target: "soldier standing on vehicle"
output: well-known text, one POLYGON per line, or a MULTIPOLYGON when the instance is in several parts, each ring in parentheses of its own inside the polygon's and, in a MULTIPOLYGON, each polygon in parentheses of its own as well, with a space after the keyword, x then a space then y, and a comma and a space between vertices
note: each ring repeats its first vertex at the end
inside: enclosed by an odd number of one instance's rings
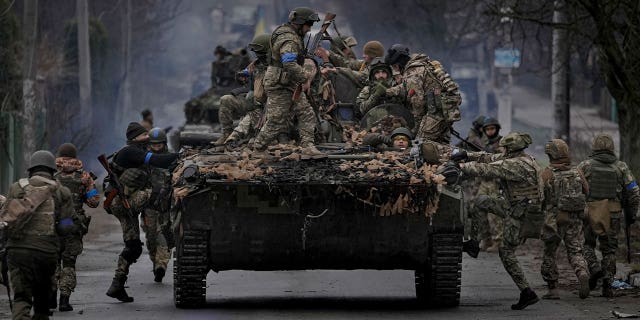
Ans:
POLYGON ((308 8, 300 7, 292 10, 289 15, 289 22, 276 28, 272 34, 271 41, 271 59, 264 78, 264 83, 268 98, 265 112, 266 120, 254 142, 254 149, 259 152, 264 152, 269 144, 282 132, 287 132, 288 117, 292 114, 297 118, 300 137, 300 145, 304 148, 303 152, 310 155, 318 155, 322 154, 314 147, 314 136, 316 120, 313 109, 307 100, 305 93, 308 91, 306 75, 302 66, 306 55, 303 40, 304 35, 309 32, 313 23, 319 21, 318 14, 308 8), (299 85, 303 87, 297 101, 294 101, 294 92, 299 85))
POLYGON ((526 222, 525 216, 529 214, 541 214, 541 204, 542 196, 540 186, 540 177, 541 169, 533 157, 523 151, 532 143, 531 135, 524 133, 512 132, 500 140, 499 146, 505 149, 505 154, 490 154, 482 153, 476 158, 477 162, 462 163, 458 164, 463 174, 469 177, 481 177, 499 179, 502 187, 502 194, 496 194, 486 197, 487 207, 491 207, 493 212, 504 219, 504 237, 500 245, 499 254, 505 268, 521 291, 519 302, 510 306, 514 310, 521 310, 539 301, 538 296, 531 288, 515 256, 515 250, 523 241, 523 235, 522 230, 526 222))
MULTIPOLYGON (((220 108, 218 113, 223 135, 216 143, 218 145, 225 143, 234 130, 233 125, 233 120, 234 116, 238 116, 244 117, 244 115, 257 109, 262 109, 262 105, 266 102, 266 95, 264 89, 263 82, 264 74, 268 65, 269 57, 270 40, 271 34, 262 34, 255 37, 249 45, 249 49, 256 54, 257 59, 240 72, 241 76, 245 77, 249 82, 248 92, 244 92, 240 91, 223 96, 220 100, 220 108)), ((263 114, 258 110, 259 115, 263 114)))
MULTIPOLYGON (((54 180, 53 176, 57 169, 55 156, 46 150, 39 150, 32 154, 28 168, 29 178, 21 179, 11 186, 7 199, 7 203, 16 199, 20 200, 33 197, 35 193, 39 192, 45 195, 47 199, 40 199, 39 204, 36 208, 30 209, 30 219, 23 225, 8 226, 7 255, 10 283, 14 292, 12 314, 12 319, 49 319, 49 298, 51 290, 51 282, 55 273, 60 247, 60 236, 64 237, 76 231, 73 217, 74 213, 71 191, 54 180), (33 305, 34 317, 29 316, 33 305)), ((3 210, 10 210, 11 206, 7 205, 3 210)))
POLYGON ((387 89, 396 85, 395 81, 391 77, 392 73, 391 68, 380 58, 375 58, 371 63, 369 74, 369 84, 362 89, 356 99, 356 102, 362 115, 364 115, 370 110, 379 105, 386 103, 399 104, 404 105, 404 100, 399 96, 387 96, 386 91, 387 89))
POLYGON ((69 304, 69 299, 76 286, 76 277, 75 266, 77 258, 83 250, 82 238, 88 231, 91 217, 86 215, 83 204, 87 204, 90 208, 95 208, 99 205, 100 197, 91 174, 84 170, 82 161, 77 158, 77 150, 74 144, 64 143, 58 148, 56 160, 57 172, 54 176, 57 181, 71 191, 75 214, 73 222, 76 226, 76 232, 61 237, 61 252, 53 283, 53 298, 49 306, 55 308, 56 292, 60 290, 59 305, 59 311, 72 311, 73 307, 69 304))
POLYGON ((592 154, 578 165, 578 169, 584 173, 589 185, 589 194, 587 198, 588 220, 584 225, 585 235, 584 256, 587 261, 591 277, 590 286, 592 290, 596 287, 598 280, 602 278, 602 293, 604 297, 614 297, 611 283, 616 273, 616 254, 623 210, 627 223, 633 223, 637 217, 640 200, 640 190, 631 171, 625 162, 618 160, 614 152, 614 142, 610 135, 601 133, 594 138, 592 145, 592 154), (602 261, 600 262, 595 254, 596 240, 599 241, 599 248, 602 254, 602 261))
POLYGON ((118 219, 123 231, 124 248, 118 257, 117 266, 112 283, 106 294, 110 297, 117 299, 123 302, 133 302, 134 299, 127 294, 124 285, 127 280, 130 265, 136 262, 142 252, 142 243, 140 239, 140 233, 138 217, 147 204, 151 195, 148 167, 170 168, 178 158, 178 154, 159 154, 148 151, 149 135, 147 130, 136 122, 131 122, 128 126, 126 131, 127 145, 118 151, 114 156, 110 166, 125 188, 124 193, 131 207, 127 210, 119 197, 114 198, 110 206, 106 209, 118 219))
POLYGON ((542 172, 542 180, 544 188, 544 197, 545 223, 543 228, 542 237, 544 244, 544 254, 541 273, 548 286, 548 293, 544 295, 542 299, 559 299, 558 278, 558 273, 556 261, 556 254, 559 246, 563 241, 566 248, 568 259, 579 281, 579 295, 582 300, 589 296, 589 276, 587 264, 582 253, 584 238, 582 227, 586 208, 585 195, 589 194, 589 189, 586 179, 580 170, 571 166, 571 159, 568 145, 562 139, 553 139, 545 144, 545 153, 549 156, 550 165, 542 172))
MULTIPOLYGON (((166 228, 169 222, 168 218, 169 214, 171 186, 171 172, 167 169, 154 167, 150 167, 151 196, 142 216, 142 228, 146 236, 146 244, 153 266, 154 282, 161 282, 165 275, 170 257, 170 250, 163 232, 166 228)), ((160 128, 154 128, 149 132, 150 140, 149 151, 155 154, 169 154, 167 144, 167 139, 165 131, 160 128)))
POLYGON ((388 51, 384 61, 402 74, 402 83, 388 90, 386 94, 405 97, 410 105, 416 124, 414 130, 418 139, 426 139, 442 143, 449 143, 451 138, 450 131, 454 122, 459 121, 461 117, 459 107, 461 103, 461 98, 458 86, 444 70, 440 63, 423 54, 409 55, 409 48, 401 44, 395 44, 388 51))

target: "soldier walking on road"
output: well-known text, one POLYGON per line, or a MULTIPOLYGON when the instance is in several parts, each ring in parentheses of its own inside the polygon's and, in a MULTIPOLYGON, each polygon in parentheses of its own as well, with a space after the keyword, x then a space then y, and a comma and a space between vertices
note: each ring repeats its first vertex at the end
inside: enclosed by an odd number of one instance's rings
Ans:
POLYGON ((289 22, 276 28, 272 34, 271 41, 271 59, 265 75, 264 82, 268 98, 265 112, 266 120, 254 143, 254 149, 259 152, 265 151, 268 145, 282 132, 288 132, 288 120, 291 113, 297 118, 300 137, 300 144, 304 149, 304 153, 312 155, 322 154, 314 147, 314 136, 316 120, 314 112, 304 93, 308 91, 306 87, 307 80, 303 66, 306 54, 303 42, 304 35, 309 32, 313 23, 319 21, 317 13, 308 8, 300 7, 292 10, 289 15, 289 22), (293 101, 294 92, 298 86, 302 86, 302 92, 297 101, 293 101))
POLYGON ((571 159, 568 145, 562 139, 553 139, 545 144, 545 153, 549 156, 550 164, 542 173, 542 180, 544 188, 544 195, 545 223, 543 228, 542 237, 544 244, 544 255, 541 270, 543 278, 548 284, 548 293, 544 295, 542 299, 559 299, 558 284, 558 271, 556 261, 556 255, 559 245, 564 242, 567 252, 568 259, 575 272, 579 282, 579 295, 582 300, 589 296, 589 276, 587 264, 582 253, 584 238, 582 227, 586 205, 585 198, 589 191, 587 182, 581 171, 571 166, 571 159))
POLYGON ((521 310, 539 301, 538 295, 531 289, 515 255, 516 248, 523 242, 525 234, 522 232, 527 222, 526 215, 541 215, 541 204, 542 196, 540 188, 540 177, 541 169, 533 157, 525 153, 525 149, 532 143, 531 135, 524 133, 512 132, 500 140, 499 146, 505 149, 505 155, 480 153, 475 162, 463 163, 459 164, 463 174, 472 177, 481 177, 499 179, 502 187, 502 194, 487 196, 485 200, 493 210, 490 210, 504 219, 504 237, 499 248, 499 255, 506 270, 521 291, 519 302, 510 306, 514 310, 521 310))
MULTIPOLYGON (((151 194, 148 204, 143 213, 142 220, 142 228, 146 236, 146 244, 153 266, 154 282, 161 282, 165 275, 170 257, 170 250, 163 232, 169 222, 168 220, 170 203, 171 174, 169 170, 155 167, 150 167, 150 172, 151 194)), ((168 154, 166 133, 160 128, 154 128, 149 132, 150 140, 149 150, 155 154, 168 154)))
POLYGON ((75 266, 77 258, 83 250, 82 238, 88 231, 91 217, 86 215, 82 205, 86 203, 90 208, 95 208, 99 205, 100 197, 91 174, 83 169, 83 162, 77 158, 77 149, 72 143, 64 143, 58 149, 56 163, 58 172, 54 176, 59 183, 71 191, 75 215, 73 221, 76 226, 76 231, 61 238, 61 252, 53 283, 52 301, 49 306, 55 308, 56 292, 60 290, 59 311, 72 311, 73 307, 69 304, 69 298, 76 286, 76 277, 75 266))
POLYGON ((147 204, 151 195, 148 167, 170 168, 178 157, 178 154, 157 154, 147 150, 149 139, 148 131, 138 123, 132 121, 128 126, 126 131, 127 145, 121 149, 114 155, 113 160, 110 164, 113 173, 117 175, 120 181, 125 187, 124 193, 131 207, 127 210, 119 197, 115 197, 109 208, 105 208, 119 220, 122 228, 125 247, 119 255, 115 274, 111 285, 106 294, 110 297, 117 299, 123 302, 133 302, 134 299, 127 294, 124 285, 127 280, 130 266, 137 261, 142 252, 142 242, 140 241, 139 216, 147 204))
POLYGON ((614 152, 614 142, 610 135, 601 133, 594 138, 592 146, 592 154, 578 165, 578 169, 582 171, 588 182, 590 192, 587 198, 588 219, 585 223, 585 236, 584 255, 587 261, 591 276, 590 281, 590 288, 594 290, 599 279, 603 278, 602 293, 604 297, 613 297, 611 283, 616 273, 616 253, 618 246, 618 235, 620 230, 623 208, 625 212, 626 223, 633 223, 636 217, 640 202, 640 190, 631 171, 625 162, 618 160, 614 152), (595 254, 596 240, 599 241, 599 248, 602 254, 602 261, 600 262, 595 254))
POLYGON ((49 319, 49 299, 51 287, 51 282, 55 272, 60 248, 60 236, 64 237, 76 231, 73 219, 74 213, 71 191, 54 180, 53 176, 57 169, 55 157, 49 151, 41 150, 32 154, 28 170, 29 178, 21 179, 11 186, 7 199, 7 204, 3 210, 11 210, 9 204, 12 200, 33 199, 34 194, 39 193, 44 194, 46 198, 40 199, 39 204, 36 208, 30 209, 30 218, 25 225, 8 226, 7 257, 10 283, 14 293, 12 315, 12 319, 49 319), (34 311, 33 317, 30 316, 32 306, 34 311))

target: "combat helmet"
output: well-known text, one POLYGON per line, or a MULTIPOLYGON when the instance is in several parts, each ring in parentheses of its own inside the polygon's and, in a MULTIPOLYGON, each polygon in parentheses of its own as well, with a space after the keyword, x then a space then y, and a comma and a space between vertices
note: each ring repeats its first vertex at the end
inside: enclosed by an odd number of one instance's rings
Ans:
POLYGON ((570 155, 569 148, 565 141, 561 139, 553 139, 545 144, 545 152, 549 157, 552 163, 565 163, 570 162, 570 155))
POLYGON ((348 48, 352 48, 358 44, 357 40, 352 36, 348 36, 342 35, 344 36, 337 37, 333 37, 331 40, 331 46, 341 50, 348 48))
POLYGON ((608 151, 613 152, 614 150, 614 143, 613 139, 609 134, 603 133, 598 133, 600 134, 596 135, 593 141, 592 146, 592 151, 608 151))
POLYGON ((292 10, 289 14, 288 18, 288 22, 300 25, 307 24, 312 24, 316 22, 320 21, 319 17, 317 13, 311 9, 307 7, 297 7, 292 10))
POLYGON ((488 117, 483 115, 479 115, 472 121, 473 128, 479 131, 483 128, 484 123, 485 119, 488 119, 488 117))
POLYGON ((28 170, 30 171, 36 167, 45 167, 50 169, 55 172, 57 169, 55 157, 52 153, 46 150, 38 150, 31 155, 28 170))
POLYGON ((396 136, 400 135, 404 135, 407 136, 409 140, 412 140, 413 138, 413 134, 408 128, 404 127, 400 127, 393 130, 390 137, 391 137, 392 141, 396 136))
POLYGON ((382 70, 386 71, 389 78, 392 76, 392 72, 391 67, 387 64, 385 62, 382 58, 378 57, 372 60, 370 65, 369 76, 369 80, 373 80, 374 76, 377 71, 382 70))
POLYGON ((410 59, 410 55, 408 47, 402 44, 395 44, 390 48, 388 49, 387 54, 385 58, 385 62, 389 65, 400 65, 401 69, 405 69, 404 68, 410 59))
POLYGON ((71 143, 65 143, 61 145, 60 145, 57 151, 57 156, 59 157, 63 157, 76 158, 77 156, 77 149, 75 145, 71 143))
POLYGON ((528 147, 532 142, 531 136, 527 133, 515 132, 511 132, 502 138, 499 143, 499 147, 504 147, 508 153, 511 153, 522 150, 528 147))
POLYGON ((270 49, 270 44, 271 36, 272 35, 264 33, 266 34, 261 34, 254 37, 250 44, 248 46, 249 49, 259 55, 264 55, 268 54, 270 49))
POLYGON ((149 131, 149 138, 150 136, 149 142, 153 144, 156 143, 166 143, 167 141, 166 133, 164 129, 157 127, 155 127, 149 131))

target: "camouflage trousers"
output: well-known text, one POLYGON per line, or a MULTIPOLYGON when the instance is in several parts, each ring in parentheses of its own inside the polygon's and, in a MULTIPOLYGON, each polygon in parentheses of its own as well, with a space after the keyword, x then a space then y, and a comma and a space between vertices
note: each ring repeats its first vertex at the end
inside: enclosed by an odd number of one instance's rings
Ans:
POLYGON ((452 123, 441 119, 438 119, 434 117, 429 115, 425 115, 420 123, 415 125, 419 126, 418 127, 416 138, 424 140, 429 140, 445 144, 449 144, 451 139, 451 134, 450 130, 452 126, 452 123))
POLYGON ((243 116, 238 124, 226 141, 230 141, 234 140, 237 141, 246 138, 250 138, 256 135, 257 131, 256 129, 259 123, 263 113, 263 109, 256 109, 250 111, 243 116))
POLYGON ((524 214, 519 210, 514 210, 506 199, 500 196, 485 196, 484 202, 483 206, 495 214, 503 219, 503 237, 499 247, 499 255, 503 266, 519 289, 522 290, 529 287, 529 284, 516 257, 515 252, 517 248, 523 241, 521 235, 521 231, 523 224, 524 214))
POLYGON ((295 102, 292 99, 293 92, 286 89, 279 89, 266 92, 268 97, 265 111, 266 113, 266 121, 255 139, 254 148, 258 150, 262 150, 280 134, 289 131, 288 124, 291 115, 296 116, 298 123, 298 129, 300 136, 300 145, 305 147, 314 143, 314 138, 316 122, 315 114, 304 93, 301 94, 299 100, 295 102))
POLYGON ((39 319, 49 319, 49 298, 51 287, 51 281, 55 272, 57 257, 56 253, 47 253, 30 249, 10 248, 7 253, 9 278, 11 287, 13 291, 13 300, 12 319, 16 320, 39 319), (33 306, 34 314, 33 319, 30 314, 33 306))
POLYGON ((618 248, 618 234, 620 233, 622 212, 610 212, 610 228, 606 235, 597 235, 592 229, 588 222, 584 222, 584 234, 585 238, 584 247, 584 256, 587 262, 590 274, 593 274, 603 270, 604 274, 604 278, 612 280, 615 276, 616 272, 616 252, 618 248), (599 242, 599 249, 602 254, 602 261, 600 262, 595 254, 596 243, 599 242))
POLYGON ((470 209, 470 215, 472 222, 471 228, 472 232, 472 238, 479 241, 482 240, 492 240, 498 243, 502 240, 503 232, 503 223, 502 219, 492 212, 493 208, 491 207, 494 205, 492 201, 486 201, 486 199, 490 199, 491 196, 499 193, 497 185, 494 181, 489 181, 481 180, 479 183, 479 187, 475 199, 471 201, 470 209))
POLYGON ((52 291, 56 293, 59 289, 61 295, 65 295, 69 296, 74 290, 76 286, 76 277, 75 266, 77 258, 82 252, 83 248, 82 236, 80 233, 61 237, 61 250, 60 257, 56 266, 54 277, 52 279, 52 291))
POLYGON ((164 213, 151 209, 146 209, 143 214, 141 227, 145 234, 146 238, 146 244, 150 259, 153 264, 153 270, 160 268, 166 270, 170 257, 170 251, 168 247, 167 242, 161 228, 163 224, 168 223, 168 213, 164 213))
POLYGON ((238 97, 230 94, 221 97, 220 102, 220 106, 218 112, 219 119, 221 126, 223 134, 230 134, 234 130, 233 125, 233 119, 241 117, 247 112, 246 100, 243 96, 238 97))
POLYGON ((544 251, 543 262, 541 268, 541 272, 543 279, 547 282, 557 282, 559 277, 556 259, 557 250, 561 242, 564 242, 567 252, 568 261, 574 270, 576 277, 583 273, 588 275, 588 270, 587 263, 583 255, 584 234, 582 229, 583 221, 580 216, 580 212, 562 213, 559 214, 555 211, 549 211, 545 217, 545 223, 542 233, 542 239, 544 242, 544 251), (558 220, 558 214, 562 217, 558 220))
POLYGON ((131 212, 124 208, 119 198, 115 198, 112 204, 111 210, 114 216, 119 220, 122 230, 125 247, 120 255, 119 255, 115 272, 115 277, 127 277, 130 265, 134 263, 141 253, 142 247, 140 240, 139 213, 143 211, 149 200, 152 190, 146 189, 135 191, 127 197, 131 207, 131 212))

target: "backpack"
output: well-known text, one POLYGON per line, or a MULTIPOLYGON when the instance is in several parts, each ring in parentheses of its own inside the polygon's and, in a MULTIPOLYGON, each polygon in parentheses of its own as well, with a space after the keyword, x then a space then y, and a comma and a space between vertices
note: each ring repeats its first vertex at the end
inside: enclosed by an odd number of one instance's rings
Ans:
POLYGON ((52 199, 54 190, 58 186, 55 181, 35 176, 30 179, 37 179, 46 183, 47 185, 37 187, 30 184, 28 179, 24 178, 19 180, 19 185, 25 192, 24 197, 19 199, 9 199, 0 210, 0 224, 8 228, 10 234, 14 234, 22 230, 30 222, 34 212, 45 202, 52 199))
POLYGON ((442 92, 437 97, 435 100, 436 108, 440 109, 444 120, 451 122, 456 122, 461 120, 461 114, 460 110, 461 98, 459 91, 458 85, 454 82, 449 74, 445 72, 445 71, 440 63, 433 60, 429 60, 429 63, 431 71, 437 81, 443 88, 442 92))
POLYGON ((582 186, 583 180, 582 176, 576 168, 564 171, 553 171, 554 178, 553 182, 553 186, 557 201, 556 205, 559 210, 572 212, 575 211, 583 211, 586 206, 586 197, 583 192, 582 186))

